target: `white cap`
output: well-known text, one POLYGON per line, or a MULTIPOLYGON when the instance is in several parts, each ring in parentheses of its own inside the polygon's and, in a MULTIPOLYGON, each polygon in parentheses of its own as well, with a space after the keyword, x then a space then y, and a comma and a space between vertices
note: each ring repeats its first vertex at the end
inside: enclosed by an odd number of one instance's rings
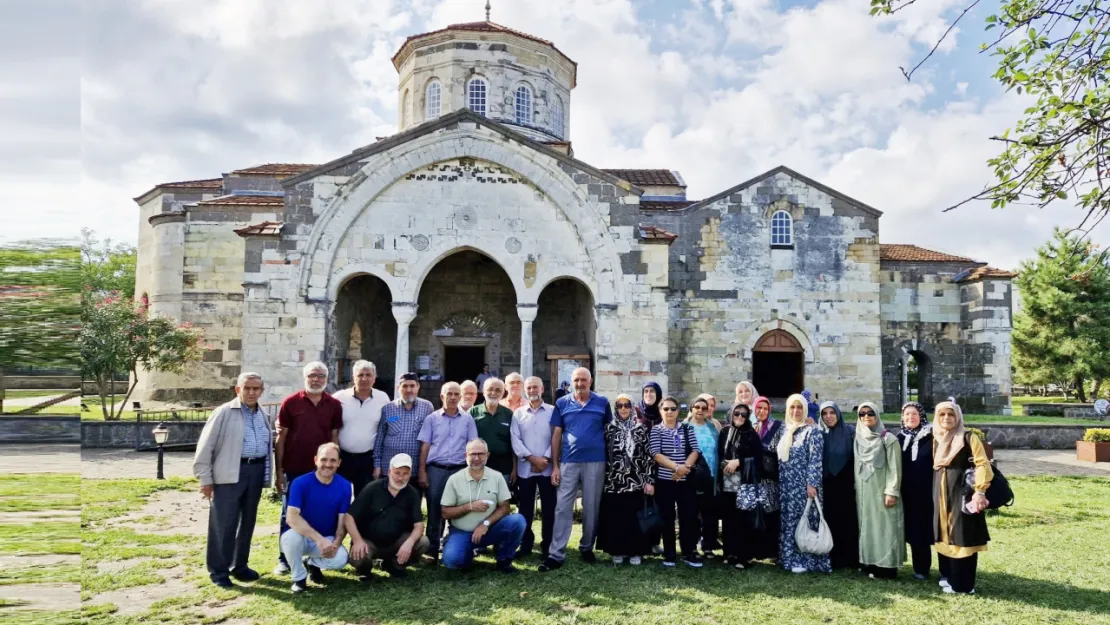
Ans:
POLYGON ((402 453, 394 455, 390 462, 390 468, 394 468, 405 467, 412 468, 412 458, 407 454, 402 453))

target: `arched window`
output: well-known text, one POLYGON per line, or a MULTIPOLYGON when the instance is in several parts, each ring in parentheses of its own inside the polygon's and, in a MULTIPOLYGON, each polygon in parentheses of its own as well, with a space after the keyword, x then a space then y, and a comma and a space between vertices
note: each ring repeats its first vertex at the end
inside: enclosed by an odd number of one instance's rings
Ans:
POLYGON ((402 97, 401 108, 402 128, 408 127, 410 118, 409 109, 409 91, 406 89, 403 93, 402 97))
POLYGON ((557 96, 554 99, 550 114, 551 118, 551 128, 555 135, 561 139, 565 139, 565 123, 564 118, 565 114, 563 100, 557 96))
POLYGON ((532 121, 532 92, 529 87, 522 85, 516 89, 515 96, 515 120, 517 124, 531 125, 532 121))
POLYGON ((441 87, 438 81, 433 80, 426 86, 425 109, 425 121, 436 119, 440 115, 441 103, 441 87))
POLYGON ((791 215, 786 210, 779 210, 772 215, 771 226, 771 246, 793 246, 793 233, 792 231, 793 223, 791 215))
POLYGON ((468 108, 479 115, 486 116, 487 112, 487 82, 482 78, 472 78, 468 84, 468 108))

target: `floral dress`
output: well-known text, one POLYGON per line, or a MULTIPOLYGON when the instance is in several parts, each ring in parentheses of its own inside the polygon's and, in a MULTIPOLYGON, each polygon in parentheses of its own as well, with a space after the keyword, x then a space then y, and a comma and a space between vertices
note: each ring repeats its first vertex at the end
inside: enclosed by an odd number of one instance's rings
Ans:
MULTIPOLYGON (((780 497, 781 521, 779 541, 780 563, 787 571, 798 566, 813 572, 831 572, 830 556, 809 554, 798 551, 794 535, 807 503, 807 486, 814 486, 818 491, 818 504, 821 500, 823 479, 823 453, 824 439, 814 426, 807 425, 795 430, 789 460, 780 462, 780 497)), ((818 522, 816 511, 811 510, 810 526, 816 528, 818 522)))

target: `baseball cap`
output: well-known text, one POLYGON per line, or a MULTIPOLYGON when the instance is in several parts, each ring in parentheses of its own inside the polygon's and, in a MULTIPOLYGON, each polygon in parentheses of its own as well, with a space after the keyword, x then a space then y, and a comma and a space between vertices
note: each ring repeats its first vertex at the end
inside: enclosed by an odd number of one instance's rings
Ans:
POLYGON ((390 468, 407 467, 411 469, 412 465, 412 458, 407 454, 402 453, 394 455, 390 462, 390 468))

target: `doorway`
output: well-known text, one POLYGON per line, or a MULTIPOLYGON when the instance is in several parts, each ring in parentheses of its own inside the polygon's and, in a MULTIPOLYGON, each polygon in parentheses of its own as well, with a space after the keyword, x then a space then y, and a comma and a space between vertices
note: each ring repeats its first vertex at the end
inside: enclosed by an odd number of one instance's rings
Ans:
POLYGON ((762 395, 771 398, 785 398, 794 393, 800 393, 804 387, 804 351, 796 339, 788 333, 780 329, 775 329, 762 336, 753 349, 752 358, 753 369, 752 382, 762 395))
POLYGON ((478 345, 444 345, 444 383, 449 381, 460 382, 467 380, 474 380, 481 371, 485 360, 485 347, 478 345))

